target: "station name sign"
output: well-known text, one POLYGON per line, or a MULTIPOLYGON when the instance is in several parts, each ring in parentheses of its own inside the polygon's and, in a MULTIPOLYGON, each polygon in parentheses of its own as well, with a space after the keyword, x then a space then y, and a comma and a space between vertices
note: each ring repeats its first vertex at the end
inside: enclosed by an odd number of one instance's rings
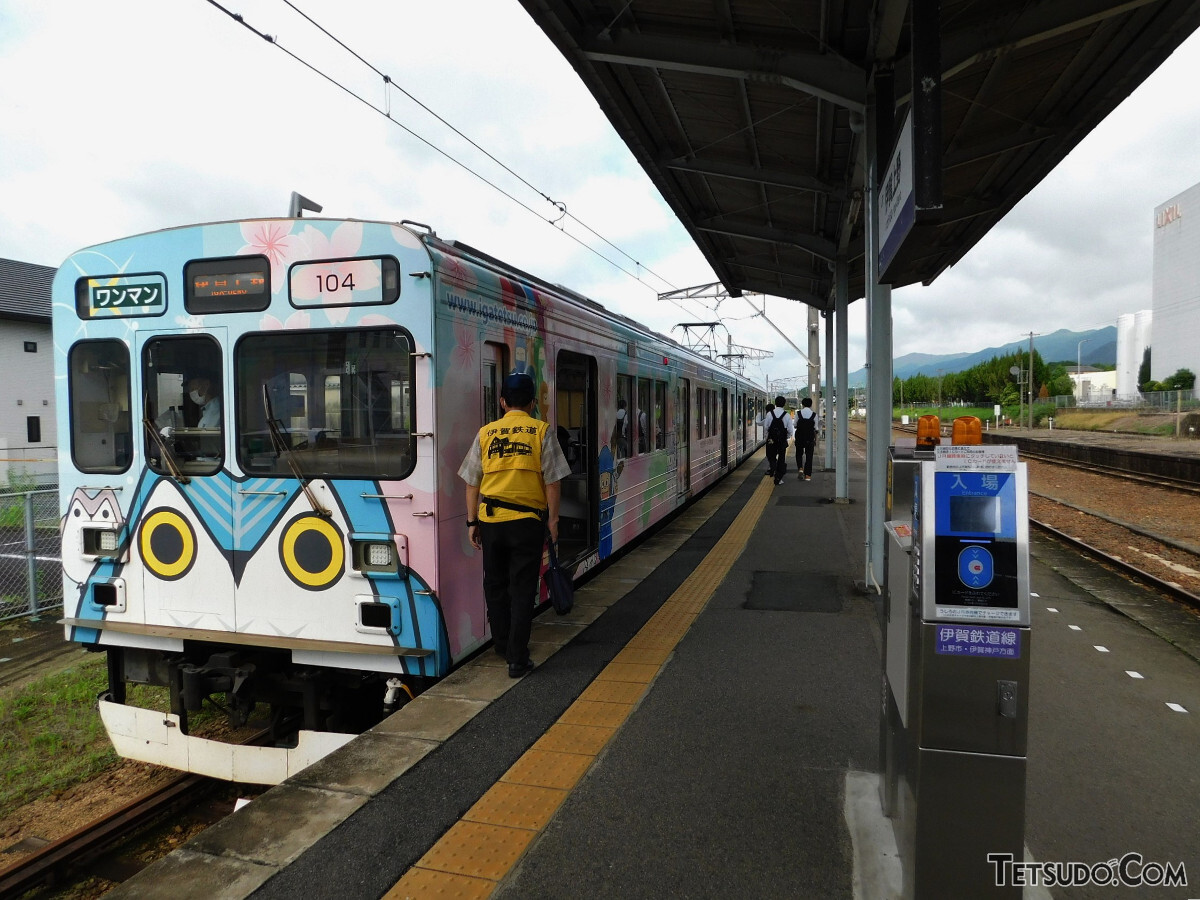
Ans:
POLYGON ((879 271, 881 279, 915 223, 916 203, 913 172, 914 160, 912 115, 910 111, 906 116, 886 171, 879 185, 877 205, 878 220, 880 225, 879 271))

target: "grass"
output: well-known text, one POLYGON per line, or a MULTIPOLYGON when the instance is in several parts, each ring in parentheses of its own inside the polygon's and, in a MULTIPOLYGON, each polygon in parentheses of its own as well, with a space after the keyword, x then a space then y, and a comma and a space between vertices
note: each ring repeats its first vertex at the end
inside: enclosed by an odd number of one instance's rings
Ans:
POLYGON ((893 418, 898 422, 903 414, 909 416, 910 422, 915 423, 918 417, 925 414, 940 415, 943 424, 951 423, 956 418, 963 416, 975 416, 986 422, 994 419, 993 407, 961 407, 943 406, 940 410, 936 407, 920 406, 914 408, 906 406, 906 407, 894 409, 893 418))
MULTIPOLYGON (((0 757, 5 763, 0 769, 0 819, 11 814, 15 809, 34 800, 66 790, 89 779, 119 760, 106 734, 95 700, 108 686, 105 654, 92 654, 69 669, 39 678, 15 689, 0 691, 0 757)), ((169 709, 169 693, 166 687, 128 685, 128 703, 144 708, 164 710, 169 709)), ((188 723, 201 728, 224 716, 208 707, 202 712, 191 714, 188 723)))
POLYGON ((0 757, 5 761, 0 773, 0 817, 37 798, 58 792, 86 780, 118 759, 108 740, 95 705, 97 695, 107 687, 107 673, 104 656, 97 655, 67 670, 38 679, 0 697, 0 757))

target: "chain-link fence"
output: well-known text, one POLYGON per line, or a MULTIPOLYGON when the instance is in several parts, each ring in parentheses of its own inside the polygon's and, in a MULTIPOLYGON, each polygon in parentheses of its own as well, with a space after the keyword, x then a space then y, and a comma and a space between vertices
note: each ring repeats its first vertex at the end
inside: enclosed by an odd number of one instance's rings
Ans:
POLYGON ((40 489, 18 492, 0 492, 0 619, 28 616, 62 605, 60 526, 57 489, 40 489))
POLYGON ((1076 408, 1092 410, 1115 409, 1128 409, 1152 413, 1164 413, 1189 412, 1200 408, 1200 400, 1193 397, 1193 391, 1171 391, 1149 392, 1126 396, 1110 397, 1098 400, 1080 401, 1072 395, 1057 396, 1041 402, 1052 403, 1058 408, 1076 408))

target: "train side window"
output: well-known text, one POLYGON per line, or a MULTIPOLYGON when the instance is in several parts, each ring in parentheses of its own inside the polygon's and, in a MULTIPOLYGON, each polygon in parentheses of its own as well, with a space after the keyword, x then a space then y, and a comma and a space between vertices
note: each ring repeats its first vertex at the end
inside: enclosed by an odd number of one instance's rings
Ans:
POLYGON ((505 364, 507 348, 503 345, 489 342, 484 344, 481 378, 483 407, 481 425, 496 421, 502 417, 503 413, 499 404, 499 396, 502 377, 508 370, 505 364))
POLYGON ((92 473, 121 473, 128 469, 132 460, 133 435, 132 431, 130 361, 128 347, 120 340, 97 340, 78 343, 69 350, 68 363, 71 450, 74 463, 78 471, 92 473))
POLYGON ((237 384, 236 415, 238 459, 244 471, 258 475, 293 476, 295 466, 306 476, 400 479, 410 474, 415 464, 412 340, 401 328, 308 332, 271 332, 246 335, 237 345, 234 358, 237 384))
POLYGON ((655 449, 659 450, 666 449, 667 439, 666 409, 667 405, 667 384, 662 381, 656 381, 654 385, 655 394, 654 411, 654 419, 655 449))
POLYGON ((616 380, 617 388, 615 422, 610 442, 615 458, 619 459, 629 456, 633 429, 630 421, 634 413, 633 406, 633 384, 634 380, 632 376, 618 375, 616 380))
POLYGON ((651 380, 640 377, 637 381, 637 441, 638 453, 649 453, 650 447, 651 417, 652 413, 651 400, 651 380))
POLYGON ((216 341, 206 336, 167 336, 148 340, 143 350, 142 373, 145 454, 151 470, 161 474, 213 474, 221 468, 225 454, 223 404, 224 400, 221 348, 216 341))

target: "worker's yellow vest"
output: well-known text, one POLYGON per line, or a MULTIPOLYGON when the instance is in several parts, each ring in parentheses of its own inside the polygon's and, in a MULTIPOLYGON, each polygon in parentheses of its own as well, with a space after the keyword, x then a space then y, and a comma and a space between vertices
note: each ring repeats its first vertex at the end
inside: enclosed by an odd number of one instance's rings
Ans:
MULTIPOLYGON (((479 433, 483 474, 480 489, 481 496, 540 510, 546 509, 547 505, 542 477, 541 450, 549 425, 519 410, 510 410, 499 420, 484 426, 479 433)), ((496 507, 489 516, 485 501, 481 499, 478 517, 483 521, 498 522, 534 515, 496 507)))

